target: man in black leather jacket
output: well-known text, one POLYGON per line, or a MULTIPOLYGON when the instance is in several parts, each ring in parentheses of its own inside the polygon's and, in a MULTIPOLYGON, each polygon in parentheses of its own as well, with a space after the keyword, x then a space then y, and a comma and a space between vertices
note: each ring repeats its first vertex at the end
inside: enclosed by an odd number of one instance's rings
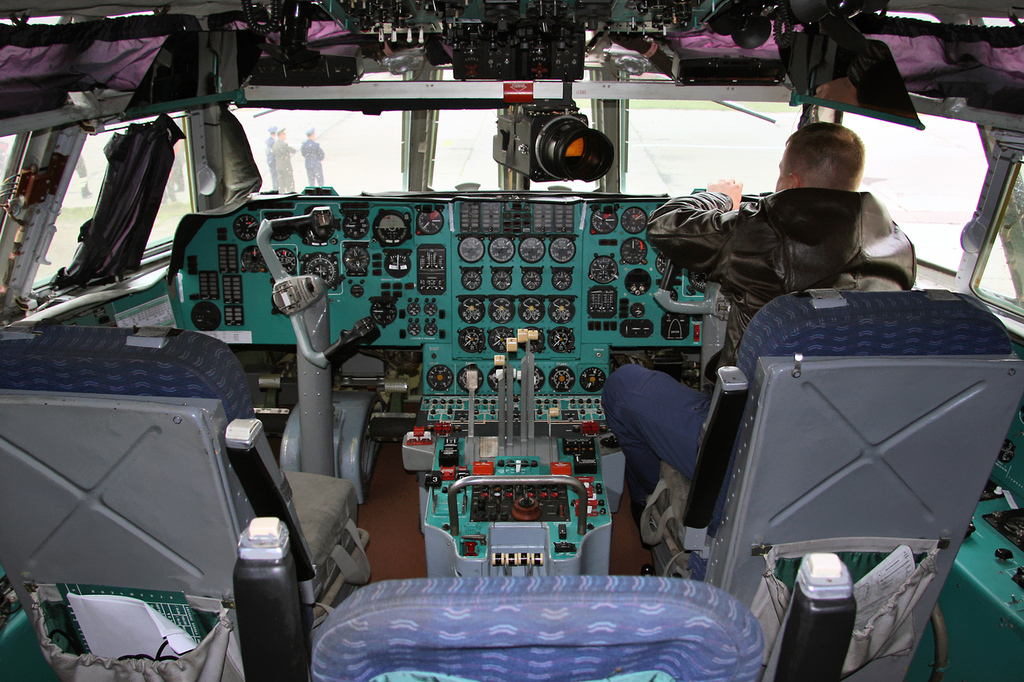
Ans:
MULTIPOLYGON (((718 282, 731 306, 719 366, 734 364, 743 332, 754 314, 769 301, 783 294, 817 288, 867 291, 911 289, 916 275, 913 245, 892 221, 884 206, 868 192, 858 192, 864 169, 864 145, 856 134, 840 125, 816 122, 800 129, 789 138, 782 160, 775 193, 750 203, 741 201, 741 185, 729 179, 710 184, 707 191, 671 200, 654 212, 648 232, 649 241, 680 267, 707 274, 709 281, 718 282)), ((648 370, 639 365, 625 365, 610 375, 601 398, 607 419, 626 456, 629 489, 634 503, 641 503, 657 484, 660 461, 665 460, 689 479, 693 478, 701 426, 707 414, 709 396, 684 386, 664 373, 648 370)))

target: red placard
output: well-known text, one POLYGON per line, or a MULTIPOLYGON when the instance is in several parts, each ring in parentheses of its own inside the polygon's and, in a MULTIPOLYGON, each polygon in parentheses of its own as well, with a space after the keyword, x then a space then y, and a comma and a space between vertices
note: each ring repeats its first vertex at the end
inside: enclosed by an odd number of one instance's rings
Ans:
POLYGON ((532 81, 507 81, 503 83, 503 91, 504 101, 515 103, 532 102, 534 99, 534 85, 532 81))

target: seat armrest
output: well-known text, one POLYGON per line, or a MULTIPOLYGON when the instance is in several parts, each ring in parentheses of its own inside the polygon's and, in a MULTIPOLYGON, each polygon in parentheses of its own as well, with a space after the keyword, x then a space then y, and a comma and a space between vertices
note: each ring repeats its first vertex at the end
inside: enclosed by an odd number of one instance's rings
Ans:
POLYGON ((719 494, 729 472, 729 464, 735 441, 742 419, 749 388, 746 376, 737 367, 727 366, 717 369, 718 378, 709 409, 709 415, 699 448, 697 462, 683 519, 685 548, 703 554, 707 528, 712 518, 719 494))
POLYGON ((293 502, 290 486, 274 460, 273 455, 260 421, 255 419, 235 419, 227 427, 226 438, 228 458, 257 517, 275 517, 281 519, 287 527, 298 580, 303 603, 312 604, 319 590, 313 556, 305 540, 293 502))

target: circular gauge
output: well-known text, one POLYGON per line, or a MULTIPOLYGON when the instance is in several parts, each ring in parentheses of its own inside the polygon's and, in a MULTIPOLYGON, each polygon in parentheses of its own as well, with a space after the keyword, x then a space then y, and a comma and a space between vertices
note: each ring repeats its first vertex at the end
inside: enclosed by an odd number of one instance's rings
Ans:
POLYGON ((343 253, 342 260, 348 277, 362 277, 367 275, 370 258, 369 252, 367 248, 361 245, 355 245, 345 248, 343 253))
POLYGON ((535 237, 528 237, 521 242, 519 248, 519 254, 521 259, 528 263, 537 263, 544 257, 546 250, 543 242, 539 239, 535 237))
POLYGON ((417 234, 422 235, 434 235, 442 230, 444 223, 444 219, 443 214, 439 211, 434 210, 430 211, 422 211, 417 214, 417 234))
POLYGON ((543 282, 542 268, 523 268, 521 283, 522 287, 528 291, 533 291, 539 289, 543 282))
POLYGON ((464 262, 474 263, 480 260, 483 256, 485 252, 485 247, 483 241, 476 237, 466 237, 460 242, 457 250, 460 257, 464 262))
POLYGON ((559 326, 548 331, 548 342, 549 346, 554 352, 563 353, 573 352, 575 340, 573 331, 570 327, 559 326))
POLYGON ((580 388, 588 392, 596 392, 601 390, 605 384, 606 376, 605 372, 601 368, 595 367, 588 367, 581 372, 579 379, 580 388))
POLYGON ((571 391, 575 383, 575 375, 571 368, 567 366, 557 366, 549 373, 549 382, 552 389, 556 392, 566 392, 571 391))
POLYGON ((563 291, 567 290, 572 286, 573 280, 572 268, 560 268, 558 269, 554 269, 552 275, 552 285, 556 290, 563 291))
POLYGON ((545 381, 545 377, 542 370, 535 366, 534 369, 534 390, 538 391, 543 388, 545 381))
POLYGON ((500 291, 506 290, 510 288, 512 283, 512 275, 511 268, 492 268, 491 283, 492 287, 500 291))
POLYGON ((600 284, 607 284, 614 280, 618 277, 618 269, 615 260, 608 256, 596 256, 590 264, 588 271, 588 275, 590 279, 600 284))
POLYGON ((489 249, 489 254, 492 260, 499 263, 505 263, 510 261, 515 255, 515 247, 513 242, 508 237, 496 237, 490 242, 489 249))
POLYGON ((498 388, 498 383, 497 374, 500 368, 496 366, 491 368, 487 375, 486 380, 488 385, 492 390, 496 391, 498 388))
POLYGON ((421 311, 421 306, 417 299, 408 303, 406 310, 407 314, 410 317, 419 315, 421 311))
POLYGON ((368 216, 366 213, 346 213, 343 220, 342 225, 343 234, 348 239, 361 239, 365 238, 369 231, 370 227, 368 216))
POLYGON ((483 331, 477 327, 465 327, 458 332, 458 342, 461 349, 468 353, 479 353, 483 351, 485 346, 485 341, 483 331))
POLYGON ((397 317, 397 309, 394 300, 389 298, 376 298, 371 300, 371 306, 370 313, 373 320, 380 326, 386 326, 394 322, 397 317))
POLYGON ((421 331, 421 327, 418 320, 411 320, 407 326, 406 332, 408 336, 412 337, 416 337, 420 335, 421 331))
POLYGON ((437 324, 431 321, 425 324, 424 328, 424 332, 426 336, 431 337, 436 336, 439 330, 437 324))
POLYGON ((356 298, 360 298, 364 295, 365 291, 364 287, 359 284, 353 284, 349 289, 349 293, 356 298))
POLYGON ((531 324, 538 322, 544 317, 544 309, 542 301, 538 298, 533 296, 523 297, 518 306, 518 312, 520 319, 524 322, 531 324))
POLYGON ((446 391, 451 387, 454 381, 454 375, 451 369, 445 365, 434 365, 426 372, 426 382, 429 388, 435 391, 446 391))
POLYGON ((289 274, 293 275, 297 272, 298 262, 297 258, 294 252, 286 248, 275 248, 275 253, 284 270, 289 274))
POLYGON ((411 263, 410 254, 406 251, 393 251, 385 253, 384 262, 384 268, 388 275, 395 278, 401 278, 409 274, 411 267, 411 263))
POLYGON ((576 250, 574 242, 567 237, 557 237, 551 243, 549 247, 549 255, 556 263, 566 263, 572 260, 575 256, 576 250))
POLYGON ((463 288, 468 291, 475 291, 482 285, 482 271, 478 268, 463 268, 461 276, 461 284, 463 288))
POLYGON ((644 317, 645 311, 645 307, 644 303, 640 302, 635 302, 629 305, 629 313, 631 317, 636 318, 640 318, 644 317))
POLYGON ((506 343, 508 338, 514 337, 513 331, 510 327, 500 326, 489 330, 487 337, 488 346, 496 353, 507 353, 506 343))
POLYGON ((432 299, 428 299, 425 303, 424 307, 424 311, 426 315, 430 316, 434 316, 438 314, 438 307, 436 301, 432 299))
POLYGON ((210 301, 199 301, 192 309, 190 315, 191 321, 198 331, 211 331, 215 330, 220 326, 222 318, 220 310, 217 305, 210 301))
POLYGON ((622 263, 632 265, 643 264, 647 262, 647 246, 642 240, 636 237, 632 237, 624 240, 620 247, 620 258, 622 263))
POLYGON ((514 313, 514 305, 512 299, 504 296, 496 296, 489 301, 488 314, 491 320, 498 324, 506 324, 512 320, 514 313))
POLYGON ((481 389, 484 378, 482 372, 475 364, 470 364, 463 367, 458 371, 456 379, 457 384, 462 391, 468 392, 468 376, 471 374, 476 374, 477 380, 477 390, 481 389))
POLYGON ((475 324, 479 322, 483 319, 485 310, 482 300, 476 297, 465 297, 460 300, 458 306, 458 314, 460 319, 465 322, 471 324, 475 324))
POLYGON ((668 260, 666 256, 662 253, 658 253, 655 264, 656 270, 659 274, 663 275, 668 264, 668 260))
POLYGON ((616 227, 618 223, 618 217, 614 210, 610 206, 603 209, 599 209, 592 214, 590 226, 592 234, 607 234, 613 231, 616 227))
POLYGON ((259 226, 259 222, 254 216, 247 214, 242 214, 235 218, 232 225, 235 236, 240 240, 245 241, 250 241, 256 238, 259 226))
POLYGON ((551 320, 558 324, 566 324, 573 319, 575 312, 574 304, 569 298, 563 297, 555 297, 549 302, 548 309, 548 315, 551 320))
POLYGON ((621 219, 622 228, 628 233, 633 234, 639 234, 645 229, 648 223, 648 219, 646 214, 641 208, 635 207, 624 209, 621 219))
POLYGON ((545 338, 543 330, 535 326, 530 326, 525 329, 536 331, 538 336, 536 340, 530 342, 531 351, 536 354, 544 351, 545 347, 545 338))
POLYGON ((396 246, 411 238, 410 217, 406 213, 394 210, 383 210, 378 213, 373 225, 373 237, 384 246, 396 246))
POLYGON ((332 289, 336 287, 340 280, 340 274, 337 259, 331 255, 320 253, 309 253, 302 256, 302 263, 301 270, 302 274, 316 275, 320 277, 328 288, 332 289))
POLYGON ((267 272, 266 264, 257 246, 253 245, 244 248, 241 253, 240 257, 241 263, 241 268, 243 272, 248 272, 263 273, 267 272))
POLYGON ((631 294, 635 296, 640 296, 645 294, 651 289, 652 281, 650 274, 645 270, 639 268, 635 268, 627 273, 624 278, 625 289, 631 294))

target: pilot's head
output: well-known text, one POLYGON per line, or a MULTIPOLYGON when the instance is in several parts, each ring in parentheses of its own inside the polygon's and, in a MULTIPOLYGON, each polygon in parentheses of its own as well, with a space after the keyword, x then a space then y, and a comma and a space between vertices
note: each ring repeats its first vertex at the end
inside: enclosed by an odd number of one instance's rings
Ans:
POLYGON ((838 124, 821 122, 804 126, 790 136, 780 164, 780 173, 775 191, 804 187, 824 188, 853 191, 859 190, 864 170, 865 152, 863 142, 854 132, 838 124))

